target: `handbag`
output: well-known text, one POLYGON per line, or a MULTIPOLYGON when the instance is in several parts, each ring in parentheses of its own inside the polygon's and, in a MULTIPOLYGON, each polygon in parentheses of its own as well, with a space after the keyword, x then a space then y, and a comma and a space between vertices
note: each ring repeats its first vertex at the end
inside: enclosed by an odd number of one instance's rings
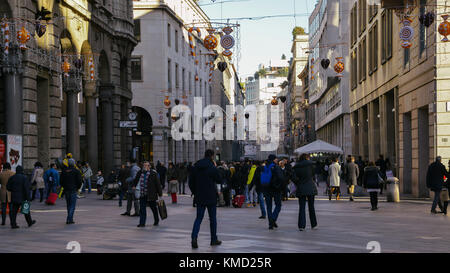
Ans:
POLYGON ((139 200, 141 196, 140 184, 139 181, 134 191, 134 193, 136 200, 139 200))
POLYGON ((449 193, 447 188, 443 188, 440 194, 440 197, 441 201, 446 202, 450 201, 449 200, 449 193))
POLYGON ((21 206, 21 210, 20 208, 22 214, 29 214, 30 212, 30 202, 26 200, 24 201, 23 202, 21 206))
POLYGON ((167 211, 166 206, 164 200, 160 199, 162 200, 158 200, 157 203, 158 210, 160 217, 162 220, 166 219, 168 215, 167 216, 167 211))

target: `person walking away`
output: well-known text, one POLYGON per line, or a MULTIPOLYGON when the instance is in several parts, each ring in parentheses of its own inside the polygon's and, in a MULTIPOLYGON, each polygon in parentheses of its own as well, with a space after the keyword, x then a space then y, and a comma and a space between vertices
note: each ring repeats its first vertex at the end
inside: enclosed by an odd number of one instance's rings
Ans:
POLYGON ((435 161, 429 165, 427 172, 427 176, 426 180, 427 188, 434 192, 434 198, 431 209, 431 213, 435 214, 439 212, 436 211, 436 206, 439 206, 442 214, 443 210, 440 200, 440 193, 442 189, 444 181, 444 176, 448 178, 450 177, 449 173, 441 162, 442 160, 441 156, 438 156, 435 161))
POLYGON ((261 173, 261 179, 262 191, 263 191, 266 204, 268 220, 269 224, 269 229, 278 228, 276 221, 281 210, 281 194, 283 182, 283 175, 281 169, 278 165, 278 161, 275 155, 272 154, 268 156, 268 161, 266 165, 263 169, 261 173), (272 212, 272 205, 273 201, 275 204, 275 208, 272 212))
POLYGON ((124 164, 122 164, 118 174, 119 188, 119 207, 123 206, 122 205, 122 201, 124 196, 127 191, 128 187, 128 185, 126 181, 129 176, 130 172, 130 169, 124 164))
POLYGON ((288 200, 289 190, 288 188, 289 182, 292 176, 292 169, 290 168, 290 164, 287 164, 287 160, 285 159, 284 159, 279 162, 279 165, 283 175, 282 188, 282 201, 286 201, 288 200))
POLYGON ((349 162, 346 167, 347 171, 347 182, 348 190, 350 197, 350 201, 354 201, 353 197, 355 188, 356 187, 359 175, 359 168, 357 164, 355 162, 355 158, 351 157, 349 162))
POLYGON ((133 191, 139 186, 140 196, 139 200, 140 204, 140 212, 139 214, 140 218, 138 227, 145 227, 147 214, 146 208, 148 203, 152 211, 154 218, 154 226, 159 226, 159 219, 157 205, 158 196, 162 198, 162 190, 161 183, 159 179, 157 171, 153 169, 148 161, 145 161, 143 165, 143 169, 137 173, 133 183, 133 191))
POLYGON ((15 173, 11 170, 11 166, 10 163, 5 163, 4 162, 2 171, 0 174, 0 186, 1 184, 0 191, 1 208, 2 212, 2 226, 5 225, 7 212, 7 206, 11 211, 11 192, 7 190, 7 186, 9 178, 13 176, 15 173))
POLYGON ((174 164, 171 161, 169 164, 169 167, 167 171, 168 187, 168 194, 170 194, 172 199, 172 204, 176 204, 177 203, 177 199, 178 183, 179 185, 178 179, 179 181, 178 175, 178 171, 174 164))
MULTIPOLYGON (((221 184, 220 182, 221 188, 221 190, 225 207, 229 207, 231 204, 230 190, 229 169, 223 160, 217 168, 219 173, 221 184)), ((220 204, 220 195, 219 197, 219 206, 220 204)))
POLYGON ((97 191, 97 195, 101 195, 103 192, 103 188, 104 178, 102 174, 102 172, 100 169, 97 174, 97 179, 96 183, 97 191))
POLYGON ((44 173, 43 165, 39 162, 35 162, 34 169, 31 182, 33 187, 33 192, 31 202, 35 199, 36 192, 38 189, 40 197, 40 202, 42 202, 44 197, 44 193, 45 185, 43 177, 44 173))
POLYGON ((370 195, 371 209, 373 211, 378 209, 378 194, 380 191, 381 184, 382 178, 379 169, 372 160, 364 170, 363 184, 365 189, 369 192, 370 195))
POLYGON ((265 163, 258 162, 253 181, 254 187, 257 194, 257 199, 260 207, 261 213, 261 217, 260 215, 259 219, 266 219, 266 211, 264 197, 264 193, 262 188, 261 179, 261 173, 265 165, 265 163))
POLYGON ((196 219, 195 219, 191 236, 191 245, 194 249, 198 248, 198 235, 205 212, 207 208, 210 221, 210 232, 211 238, 210 245, 213 246, 221 245, 221 241, 217 237, 216 201, 217 191, 216 184, 220 183, 220 176, 214 161, 214 151, 207 149, 204 158, 195 163, 192 173, 189 179, 189 186, 194 194, 194 198, 197 208, 196 219))
POLYGON ((93 174, 92 170, 87 162, 86 161, 83 165, 82 169, 84 181, 82 191, 82 193, 85 193, 86 187, 87 185, 88 187, 88 194, 90 194, 92 189, 91 186, 91 179, 93 175, 93 174))
MULTIPOLYGON (((141 169, 140 168, 137 164, 135 160, 132 160, 132 165, 130 169, 129 177, 126 180, 127 185, 128 183, 127 189, 128 189, 126 194, 127 198, 127 205, 126 212, 121 214, 121 215, 128 216, 139 216, 139 210, 140 212, 139 204, 139 200, 140 199, 136 198, 135 189, 133 189, 134 180, 141 169), (131 211, 133 204, 134 202, 134 213, 135 214, 131 215, 131 211)), ((162 189, 162 184, 161 187, 162 189)))
MULTIPOLYGON (((31 183, 23 171, 23 167, 19 165, 16 168, 16 173, 9 178, 7 185, 7 190, 11 192, 11 199, 10 218, 11 228, 14 229, 19 228, 16 221, 18 212, 24 201, 31 201, 30 195, 30 191, 31 183)), ((24 214, 27 223, 29 227, 30 227, 36 223, 36 220, 32 220, 31 213, 30 211, 28 214, 24 214)))
POLYGON ((256 205, 256 197, 255 178, 255 174, 257 169, 257 165, 253 162, 249 172, 247 184, 248 190, 248 197, 247 207, 251 207, 253 205, 254 208, 256 205))
POLYGON ((336 192, 336 200, 340 200, 340 176, 341 168, 338 162, 338 158, 336 156, 333 160, 333 162, 329 167, 330 191, 329 189, 329 200, 333 199, 332 198, 332 194, 336 192))
POLYGON ((294 167, 295 177, 295 183, 297 187, 296 195, 299 201, 299 206, 298 227, 300 231, 305 230, 306 226, 306 201, 308 202, 308 206, 311 228, 314 229, 317 227, 317 222, 314 205, 315 197, 318 193, 317 188, 314 182, 315 169, 314 163, 310 159, 309 155, 303 153, 294 167))
POLYGON ((167 169, 164 165, 164 163, 160 163, 158 160, 158 164, 156 168, 156 169, 159 175, 162 187, 163 190, 165 188, 166 178, 167 169))
POLYGON ((185 162, 181 164, 180 163, 179 174, 179 189, 178 193, 184 195, 185 193, 185 187, 187 180, 188 176, 187 163, 185 162))
POLYGON ((59 174, 57 170, 57 166, 55 163, 51 163, 49 169, 45 172, 43 177, 45 184, 46 190, 46 194, 45 198, 48 199, 50 193, 55 193, 57 192, 57 188, 59 185, 60 178, 59 174))
POLYGON ((366 166, 361 156, 359 156, 357 161, 355 162, 357 165, 360 173, 358 179, 358 183, 356 183, 360 186, 362 186, 363 183, 362 182, 363 175, 364 169, 366 166))
POLYGON ((80 171, 75 168, 75 160, 71 158, 68 161, 68 167, 63 170, 61 176, 61 186, 64 188, 64 192, 66 200, 67 208, 67 217, 66 224, 73 224, 75 223, 73 219, 76 207, 77 198, 77 194, 82 185, 82 177, 80 171))

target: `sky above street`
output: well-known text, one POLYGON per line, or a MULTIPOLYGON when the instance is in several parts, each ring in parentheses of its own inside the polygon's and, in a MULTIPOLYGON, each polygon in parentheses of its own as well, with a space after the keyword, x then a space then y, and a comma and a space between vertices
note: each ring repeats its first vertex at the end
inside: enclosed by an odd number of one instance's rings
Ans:
MULTIPOLYGON (((239 67, 239 76, 244 79, 257 71, 258 65, 262 63, 267 65, 271 59, 275 60, 280 59, 283 53, 289 59, 292 55, 290 51, 292 44, 292 30, 296 24, 308 30, 308 16, 314 8, 316 0, 217 0, 213 2, 212 0, 200 0, 199 4, 213 22, 220 22, 220 18, 226 22, 228 18, 234 18, 297 14, 296 18, 290 17, 269 18, 257 20, 238 20, 241 27, 241 59, 239 67)), ((232 20, 231 23, 236 23, 236 20, 232 20)))

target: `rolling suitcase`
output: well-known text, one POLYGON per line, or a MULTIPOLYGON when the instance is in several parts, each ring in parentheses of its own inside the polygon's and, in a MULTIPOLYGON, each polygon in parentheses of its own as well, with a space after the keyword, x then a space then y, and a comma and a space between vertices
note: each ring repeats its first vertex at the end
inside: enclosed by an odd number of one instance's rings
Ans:
POLYGON ((243 195, 236 195, 233 200, 232 205, 233 203, 233 207, 237 208, 241 208, 242 206, 245 201, 245 196, 243 195))
POLYGON ((55 205, 55 203, 58 197, 58 194, 54 193, 50 193, 46 201, 46 204, 49 205, 55 205))

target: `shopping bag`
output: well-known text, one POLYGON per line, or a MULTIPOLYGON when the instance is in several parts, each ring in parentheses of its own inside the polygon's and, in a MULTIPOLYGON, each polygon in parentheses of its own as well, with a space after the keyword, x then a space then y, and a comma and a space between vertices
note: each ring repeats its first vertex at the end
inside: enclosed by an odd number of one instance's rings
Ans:
POLYGON ((30 212, 30 202, 28 201, 24 201, 21 206, 21 213, 24 214, 29 214, 30 212))
POLYGON ((167 211, 166 206, 164 200, 163 201, 162 199, 157 201, 158 211, 160 216, 162 220, 166 219, 168 215, 167 216, 167 211))
POLYGON ((443 188, 440 194, 440 198, 442 202, 448 202, 449 200, 449 193, 447 188, 443 188))

